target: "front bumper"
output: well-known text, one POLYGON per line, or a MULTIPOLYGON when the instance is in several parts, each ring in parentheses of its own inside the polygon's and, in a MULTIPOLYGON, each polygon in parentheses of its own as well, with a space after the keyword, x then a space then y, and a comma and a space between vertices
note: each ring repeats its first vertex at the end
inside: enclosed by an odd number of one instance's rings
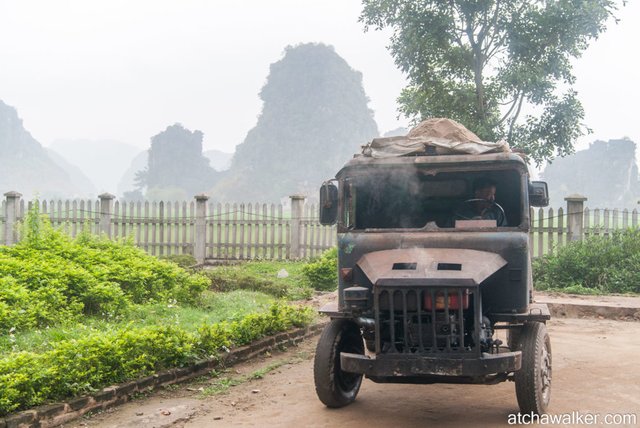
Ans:
POLYGON ((406 377, 433 376, 472 377, 514 372, 521 368, 521 351, 496 354, 483 353, 480 358, 455 358, 440 356, 434 356, 395 354, 386 354, 374 356, 370 356, 341 352, 340 358, 342 371, 364 374, 368 377, 406 377))

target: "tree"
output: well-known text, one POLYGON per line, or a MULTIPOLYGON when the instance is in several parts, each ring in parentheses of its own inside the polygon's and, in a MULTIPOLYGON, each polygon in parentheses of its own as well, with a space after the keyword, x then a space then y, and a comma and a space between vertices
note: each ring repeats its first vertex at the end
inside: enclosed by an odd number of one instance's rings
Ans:
POLYGON ((354 70, 329 46, 318 44, 304 44, 293 47, 287 47, 283 58, 270 66, 270 73, 259 95, 264 102, 262 111, 254 128, 249 131, 243 143, 238 146, 226 175, 211 193, 220 199, 243 201, 276 201, 295 193, 315 195, 322 181, 334 176, 338 169, 369 140, 378 134, 377 126, 367 105, 368 100, 363 89, 361 73, 354 70))
POLYGON ((211 187, 215 182, 218 176, 217 172, 209 166, 209 161, 202 153, 202 147, 203 133, 198 130, 192 132, 178 123, 166 128, 166 130, 152 137, 149 152, 147 168, 136 173, 136 185, 140 188, 147 187, 147 197, 151 196, 157 199, 180 198, 188 198, 211 187))
POLYGON ((613 0, 363 0, 364 7, 360 19, 365 25, 365 30, 390 27, 393 31, 390 48, 396 63, 408 77, 409 83, 398 98, 401 113, 416 120, 432 117, 449 117, 464 124, 484 140, 493 141, 504 137, 513 146, 524 149, 536 162, 572 153, 574 140, 590 131, 583 123, 584 111, 573 87, 572 59, 580 56, 591 41, 604 31, 606 21, 617 9, 613 0))

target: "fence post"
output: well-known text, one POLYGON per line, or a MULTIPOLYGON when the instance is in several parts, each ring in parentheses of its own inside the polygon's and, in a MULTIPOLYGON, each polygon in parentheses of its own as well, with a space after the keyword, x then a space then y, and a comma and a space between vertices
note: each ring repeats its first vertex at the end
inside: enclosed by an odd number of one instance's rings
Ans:
POLYGON ((207 204, 208 196, 204 194, 195 195, 196 205, 195 236, 194 251, 194 256, 198 264, 202 264, 205 262, 206 252, 206 226, 207 204))
POLYGON ((15 191, 11 191, 4 194, 6 198, 5 213, 5 245, 9 246, 12 245, 18 241, 18 235, 15 226, 18 218, 21 194, 15 191))
POLYGON ((588 199, 581 195, 575 194, 566 197, 565 200, 567 204, 567 221, 568 233, 566 242, 583 240, 582 239, 584 235, 583 224, 584 216, 583 218, 584 202, 588 199))
POLYGON ((116 196, 109 193, 104 193, 98 196, 100 201, 100 232, 105 234, 111 239, 111 223, 113 208, 113 201, 116 196))
POLYGON ((290 195, 291 203, 291 234, 290 253, 292 259, 300 259, 302 256, 302 248, 300 244, 302 228, 302 217, 304 202, 307 196, 301 195, 290 195))

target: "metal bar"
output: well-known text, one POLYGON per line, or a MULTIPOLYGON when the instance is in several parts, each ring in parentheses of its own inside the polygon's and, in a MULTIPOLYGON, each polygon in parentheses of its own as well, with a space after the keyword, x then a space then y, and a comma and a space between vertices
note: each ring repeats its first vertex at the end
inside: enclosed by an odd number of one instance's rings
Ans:
MULTIPOLYGON (((482 315, 481 296, 479 288, 476 287, 474 290, 474 312, 476 319, 474 323, 474 339, 479 339, 480 335, 480 327, 482 320, 482 315)), ((476 353, 478 357, 481 355, 481 347, 479 343, 475 343, 476 353)))
POLYGON ((446 344, 446 348, 447 352, 451 352, 451 336, 453 333, 451 326, 449 308, 449 292, 448 288, 444 288, 444 294, 445 316, 445 322, 448 327, 448 333, 445 338, 446 344))
POLYGON ((460 350, 464 351, 465 348, 464 343, 464 323, 463 312, 464 310, 462 296, 463 298, 463 289, 458 289, 458 327, 460 336, 459 340, 459 344, 460 350))
POLYGON ((404 341, 403 352, 410 352, 409 347, 408 329, 407 300, 407 290, 402 290, 403 316, 403 325, 404 341))
POLYGON ((375 345, 376 353, 381 353, 381 322, 380 309, 379 311, 380 305, 380 296, 382 292, 378 290, 374 293, 374 308, 375 330, 375 345))
POLYGON ((437 345, 436 330, 436 312, 435 308, 436 304, 435 299, 435 290, 432 288, 430 288, 431 308, 432 343, 432 352, 436 352, 438 349, 437 345))
POLYGON ((423 291, 420 289, 416 290, 417 308, 418 330, 418 336, 419 340, 418 341, 419 345, 418 350, 420 352, 424 352, 424 348, 422 332, 422 317, 421 308, 423 301, 422 297, 423 291))
POLYGON ((394 312, 395 296, 395 290, 389 290, 389 297, 390 303, 389 307, 390 311, 390 335, 391 341, 392 351, 397 352, 395 344, 395 316, 394 312))

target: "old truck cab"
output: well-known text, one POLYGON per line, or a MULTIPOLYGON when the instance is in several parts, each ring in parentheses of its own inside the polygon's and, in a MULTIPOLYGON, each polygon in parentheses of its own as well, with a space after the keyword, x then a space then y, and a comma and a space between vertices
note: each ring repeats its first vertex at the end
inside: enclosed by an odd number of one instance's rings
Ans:
POLYGON ((510 380, 515 381, 517 398, 521 412, 544 413, 549 402, 551 379, 551 349, 545 323, 550 317, 548 307, 533 302, 529 233, 531 206, 547 206, 548 194, 545 182, 530 182, 526 163, 520 155, 511 153, 433 155, 429 154, 377 158, 358 154, 338 172, 335 179, 324 183, 320 192, 320 215, 322 224, 336 224, 338 239, 338 302, 320 310, 331 318, 318 343, 314 368, 316 390, 321 402, 330 407, 341 407, 354 401, 364 377, 376 382, 415 383, 461 383, 490 384, 510 380), (506 330, 506 344, 498 338, 497 330, 506 330))

